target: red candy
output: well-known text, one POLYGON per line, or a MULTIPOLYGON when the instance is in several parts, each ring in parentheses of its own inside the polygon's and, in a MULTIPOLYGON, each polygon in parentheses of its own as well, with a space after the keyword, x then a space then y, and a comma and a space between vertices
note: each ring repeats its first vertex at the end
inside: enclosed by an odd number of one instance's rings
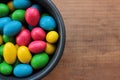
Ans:
POLYGON ((30 26, 36 26, 38 23, 40 18, 40 14, 38 10, 34 8, 30 7, 32 8, 28 8, 26 11, 25 18, 27 22, 30 26))
POLYGON ((44 41, 34 41, 30 43, 28 47, 31 52, 34 53, 39 53, 45 50, 46 46, 46 42, 44 41))
POLYGON ((29 30, 27 29, 23 29, 18 35, 16 38, 16 43, 21 46, 24 46, 22 45, 26 46, 30 43, 31 39, 31 35, 29 30))
POLYGON ((41 28, 37 27, 33 29, 31 33, 32 38, 34 39, 32 40, 44 40, 46 36, 46 32, 41 28))

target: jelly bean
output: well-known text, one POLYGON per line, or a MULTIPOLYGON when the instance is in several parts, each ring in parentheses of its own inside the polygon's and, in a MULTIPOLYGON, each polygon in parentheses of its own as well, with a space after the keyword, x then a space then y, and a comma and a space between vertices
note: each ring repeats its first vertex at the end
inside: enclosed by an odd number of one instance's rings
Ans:
POLYGON ((47 42, 52 43, 56 43, 59 37, 58 33, 55 31, 51 31, 47 33, 46 38, 47 42))
POLYGON ((9 4, 7 4, 11 12, 15 10, 14 9, 13 2, 11 1, 9 2, 7 3, 9 4))
POLYGON ((34 55, 31 61, 31 65, 34 69, 38 69, 42 68, 46 66, 49 60, 49 56, 45 53, 44 52, 39 54, 34 55))
POLYGON ((13 69, 12 65, 8 64, 5 62, 4 62, 0 64, 0 73, 2 73, 4 75, 10 75, 11 74, 13 69))
POLYGON ((9 8, 6 4, 0 3, 0 17, 2 17, 7 16, 9 12, 9 8))
POLYGON ((32 74, 33 70, 31 66, 27 64, 19 64, 14 68, 13 73, 16 77, 26 77, 32 74))
POLYGON ((0 56, 3 56, 3 53, 4 45, 1 45, 0 48, 0 56))
POLYGON ((2 34, 3 33, 3 29, 5 25, 11 21, 11 18, 7 17, 4 17, 0 18, 0 33, 2 34))
POLYGON ((54 53, 56 49, 56 46, 52 44, 48 43, 47 44, 45 51, 46 53, 50 55, 54 53))
POLYGON ((29 63, 32 57, 32 56, 29 50, 26 46, 20 46, 18 49, 18 53, 17 53, 19 61, 23 63, 29 63))
POLYGON ((24 22, 25 18, 25 10, 17 10, 13 12, 12 17, 13 20, 17 20, 23 22, 24 22))
POLYGON ((18 51, 19 46, 20 47, 17 43, 15 46, 18 51))
POLYGON ((4 60, 9 64, 13 64, 16 60, 17 56, 17 52, 16 48, 13 43, 9 42, 8 42, 4 45, 3 54, 4 60))
POLYGON ((15 43, 15 41, 13 37, 8 37, 10 36, 3 35, 3 40, 6 44, 6 42, 10 42, 15 43))
POLYGON ((38 5, 37 4, 33 4, 35 5, 32 5, 32 7, 37 9, 38 10, 40 11, 38 12, 43 12, 42 8, 38 5))
POLYGON ((28 47, 31 52, 34 53, 38 53, 44 51, 46 47, 46 42, 42 41, 34 41, 30 43, 28 47))
POLYGON ((40 19, 39 26, 45 30, 54 30, 56 27, 56 23, 53 17, 49 16, 44 16, 40 19))
POLYGON ((26 46, 30 43, 31 39, 31 34, 29 30, 27 29, 25 29, 21 31, 16 38, 16 42, 17 44, 22 46, 25 45, 26 46))
POLYGON ((3 42, 3 39, 1 35, 0 36, 0 46, 3 42))
POLYGON ((13 0, 13 4, 16 9, 26 9, 31 6, 31 1, 29 0, 13 0))
POLYGON ((39 11, 35 8, 31 8, 33 7, 29 8, 26 10, 25 18, 27 23, 31 26, 35 26, 39 23, 40 15, 39 11))
POLYGON ((32 38, 34 39, 32 40, 44 40, 46 36, 46 32, 41 28, 37 27, 33 29, 31 33, 32 38))
POLYGON ((22 25, 21 22, 17 21, 12 21, 10 22, 4 26, 3 33, 8 36, 14 36, 18 34, 21 30, 22 29, 22 25))

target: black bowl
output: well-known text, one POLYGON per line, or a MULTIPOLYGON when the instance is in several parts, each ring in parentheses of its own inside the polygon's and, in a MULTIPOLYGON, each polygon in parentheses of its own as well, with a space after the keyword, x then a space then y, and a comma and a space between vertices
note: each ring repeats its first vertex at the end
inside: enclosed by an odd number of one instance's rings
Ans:
MULTIPOLYGON (((30 76, 23 78, 18 78, 11 75, 12 76, 4 76, 0 74, 0 80, 39 80, 46 76, 48 73, 52 71, 59 61, 63 53, 65 42, 65 28, 64 23, 59 11, 58 10, 54 4, 51 0, 34 0, 36 3, 42 6, 44 7, 42 8, 45 8, 55 19, 57 23, 57 30, 59 34, 59 40, 58 40, 56 52, 52 56, 47 66, 42 69, 37 71, 30 76)), ((0 4, 1 2, 5 2, 7 1, 7 2, 11 0, 1 0, 0 0, 0 4)))

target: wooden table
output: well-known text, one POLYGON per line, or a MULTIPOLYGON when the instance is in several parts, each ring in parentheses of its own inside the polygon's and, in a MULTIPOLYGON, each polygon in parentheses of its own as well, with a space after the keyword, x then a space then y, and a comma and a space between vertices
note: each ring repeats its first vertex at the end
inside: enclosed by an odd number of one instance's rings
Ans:
POLYGON ((120 80, 120 0, 54 0, 54 2, 61 12, 65 21, 67 38, 66 39, 66 46, 64 52, 64 54, 61 60, 54 70, 47 76, 42 80, 120 80))

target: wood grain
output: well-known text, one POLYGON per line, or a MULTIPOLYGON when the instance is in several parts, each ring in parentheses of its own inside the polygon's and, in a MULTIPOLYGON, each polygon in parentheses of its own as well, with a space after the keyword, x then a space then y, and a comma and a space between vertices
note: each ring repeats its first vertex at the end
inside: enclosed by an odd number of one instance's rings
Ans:
POLYGON ((66 27, 66 32, 67 36, 66 41, 66 45, 63 57, 55 69, 47 76, 42 80, 120 80, 120 0, 54 0, 54 2, 60 11, 63 16, 66 27))

